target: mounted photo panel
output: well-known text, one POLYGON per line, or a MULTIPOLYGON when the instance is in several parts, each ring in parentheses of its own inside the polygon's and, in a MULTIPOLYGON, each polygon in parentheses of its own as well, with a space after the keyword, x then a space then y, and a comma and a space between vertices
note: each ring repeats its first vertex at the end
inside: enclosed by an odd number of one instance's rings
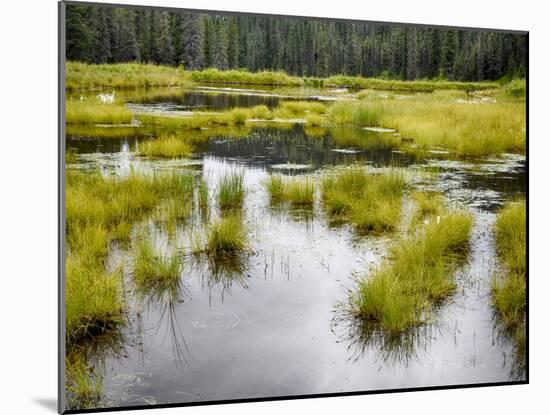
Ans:
POLYGON ((528 33, 516 31, 92 3, 59 2, 59 301, 59 413, 147 408, 528 383, 528 338, 527 333, 528 33))

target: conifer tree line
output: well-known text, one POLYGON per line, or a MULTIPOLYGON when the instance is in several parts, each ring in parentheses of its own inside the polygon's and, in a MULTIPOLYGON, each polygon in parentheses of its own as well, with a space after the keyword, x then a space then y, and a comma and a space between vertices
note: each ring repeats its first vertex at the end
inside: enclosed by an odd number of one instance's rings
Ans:
POLYGON ((66 11, 66 59, 92 63, 110 63, 135 61, 180 66, 192 70, 214 67, 221 70, 245 68, 251 71, 266 70, 283 70, 292 75, 324 77, 336 74, 361 75, 366 77, 381 76, 410 80, 422 78, 443 78, 462 81, 495 80, 504 76, 525 77, 527 57, 527 36, 522 34, 444 29, 413 26, 384 25, 368 23, 333 22, 321 20, 257 16, 227 16, 155 10, 68 5, 66 11))

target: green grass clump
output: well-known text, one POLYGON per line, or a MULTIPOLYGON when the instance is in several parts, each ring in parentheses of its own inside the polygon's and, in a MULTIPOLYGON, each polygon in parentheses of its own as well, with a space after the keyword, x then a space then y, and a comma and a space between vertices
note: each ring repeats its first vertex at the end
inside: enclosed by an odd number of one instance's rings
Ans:
POLYGON ((280 107, 296 115, 302 115, 306 113, 321 114, 327 112, 327 107, 323 103, 315 101, 284 101, 280 103, 280 107))
POLYGON ((497 248, 499 254, 510 271, 519 275, 525 275, 527 266, 526 259, 527 230, 526 219, 526 205, 525 201, 511 202, 499 213, 496 224, 496 234, 497 248))
POLYGON ((162 218, 168 222, 186 220, 190 217, 192 210, 192 206, 190 200, 183 197, 179 198, 175 197, 171 198, 166 202, 162 211, 164 217, 162 218))
MULTIPOLYGON (((192 206, 195 177, 189 174, 155 175, 140 175, 132 173, 126 177, 106 176, 94 173, 67 171, 66 204, 67 231, 66 235, 67 247, 66 274, 66 340, 69 345, 76 344, 86 338, 113 329, 124 321, 123 315, 125 306, 122 296, 121 277, 121 269, 109 270, 106 264, 106 260, 111 241, 115 239, 128 242, 131 235, 132 225, 163 203, 184 203, 192 206)), ((177 205, 177 212, 172 214, 181 216, 181 208, 177 205)))
POLYGON ((269 109, 266 105, 259 105, 252 107, 249 109, 251 118, 260 119, 271 119, 272 115, 269 109))
POLYGON ((85 360, 81 353, 71 353, 66 359, 66 383, 65 387, 68 409, 92 409, 100 407, 102 399, 102 388, 103 386, 102 377, 95 374, 93 367, 85 360))
POLYGON ((340 128, 336 127, 329 130, 332 137, 336 145, 341 148, 353 148, 366 151, 383 152, 388 152, 399 147, 401 140, 397 137, 390 134, 379 134, 363 130, 362 128, 340 128))
POLYGON ((319 127, 322 125, 323 119, 320 115, 313 113, 311 114, 307 114, 305 118, 306 122, 306 126, 311 127, 319 127))
POLYGON ((296 178, 289 180, 285 187, 285 199, 289 201, 292 205, 311 206, 313 205, 315 192, 315 183, 309 178, 307 177, 302 179, 296 178))
POLYGON ((146 157, 169 158, 189 157, 193 151, 193 146, 182 138, 171 135, 170 136, 162 137, 141 143, 139 149, 138 154, 146 157))
POLYGON ((435 192, 414 192, 412 196, 413 199, 416 204, 416 208, 411 221, 411 227, 414 228, 420 223, 430 217, 436 217, 441 215, 444 211, 444 199, 442 194, 435 192))
POLYGON ((244 173, 241 171, 236 171, 223 176, 220 180, 218 186, 218 191, 217 195, 219 207, 223 210, 234 209, 241 209, 243 205, 245 193, 244 182, 244 173))
POLYGON ((66 86, 67 90, 95 88, 101 87, 110 88, 145 88, 159 86, 167 86, 184 85, 189 84, 189 73, 174 67, 149 64, 137 63, 97 64, 88 64, 77 62, 66 62, 66 86))
POLYGON ((249 117, 250 119, 250 112, 243 108, 235 108, 231 110, 230 115, 232 120, 234 124, 238 125, 240 124, 244 124, 249 117))
POLYGON ((517 355, 519 359, 520 369, 523 369, 527 344, 526 317, 527 295, 526 291, 527 267, 527 241, 526 202, 522 201, 508 203, 498 215, 495 227, 497 250, 499 257, 506 268, 506 272, 499 277, 495 277, 492 284, 492 297, 495 310, 508 335, 515 340, 517 355))
POLYGON ((343 101, 332 104, 331 117, 335 123, 390 128, 398 130, 403 137, 413 139, 419 148, 444 147, 461 156, 478 156, 508 152, 524 152, 526 147, 526 108, 524 102, 459 102, 455 99, 450 99, 443 94, 425 94, 415 96, 407 100, 405 105, 401 100, 380 98, 357 101, 343 101))
POLYGON ((381 116, 383 108, 376 107, 370 103, 370 101, 340 101, 333 104, 330 109, 330 113, 333 120, 338 124, 345 124, 361 126, 380 126, 381 116))
POLYGON ((65 162, 66 164, 70 164, 77 163, 78 161, 78 154, 74 151, 69 149, 66 151, 65 158, 65 162))
POLYGON ((403 176, 396 172, 378 175, 370 174, 359 168, 355 167, 338 173, 334 176, 325 177, 321 186, 323 206, 332 219, 350 222, 360 231, 377 233, 396 230, 401 216, 401 197, 405 185, 403 176))
POLYGON ((301 85, 303 82, 301 78, 290 76, 284 72, 280 71, 263 71, 254 73, 243 70, 234 70, 222 71, 213 68, 192 72, 193 81, 201 83, 221 83, 244 84, 271 85, 301 85))
POLYGON ((527 300, 526 296, 527 248, 526 202, 522 201, 508 203, 498 215, 495 227, 497 250, 499 257, 506 268, 506 273, 500 278, 495 278, 492 285, 493 303, 498 314, 506 329, 515 336, 518 344, 518 350, 525 350, 525 317, 527 300))
POLYGON ((501 281, 493 280, 492 290, 493 300, 493 304, 506 328, 511 329, 522 328, 525 319, 526 297, 526 285, 525 276, 512 273, 501 281))
POLYGON ((207 230, 206 241, 206 252, 210 257, 217 258, 239 254, 246 249, 248 241, 247 229, 243 222, 241 215, 235 214, 231 214, 225 216, 211 224, 207 230))
POLYGON ((103 224, 110 232, 114 226, 121 222, 133 223, 139 220, 146 214, 150 212, 163 201, 172 198, 184 198, 189 200, 193 198, 192 184, 195 179, 191 174, 173 174, 143 175, 132 173, 125 177, 105 176, 95 173, 90 174, 82 172, 70 171, 67 175, 66 210, 69 241, 71 234, 77 226, 83 226, 90 222, 103 224))
POLYGON ((316 186, 314 182, 309 177, 301 178, 291 178, 285 179, 281 174, 270 174, 263 184, 270 196, 271 201, 275 203, 282 202, 290 202, 291 205, 298 206, 313 206, 316 186))
POLYGON ((390 333, 400 333, 412 327, 428 322, 433 308, 452 294, 455 289, 454 277, 457 259, 463 258, 468 249, 472 222, 471 215, 461 212, 446 212, 438 221, 434 220, 423 226, 416 232, 399 240, 391 247, 388 259, 368 275, 358 281, 357 290, 350 295, 350 310, 354 316, 372 325, 373 330, 380 329, 390 333))
POLYGON ((70 252, 66 261, 66 277, 65 281, 66 299, 65 303, 66 311, 66 340, 68 344, 74 344, 85 338, 96 335, 113 328, 122 323, 124 304, 121 295, 121 273, 119 269, 108 274, 102 261, 87 255, 80 256, 76 253, 70 252))
POLYGON ((134 282, 139 293, 144 294, 148 294, 173 286, 178 283, 181 274, 182 266, 180 259, 177 255, 163 255, 156 252, 151 240, 142 236, 135 249, 134 258, 134 269, 133 276, 134 282))
POLYGON ((132 118, 132 112, 123 105, 115 103, 103 103, 91 100, 72 100, 70 99, 66 101, 66 124, 127 124, 131 122, 132 118))
POLYGON ((285 186, 283 180, 283 176, 280 174, 270 174, 267 179, 262 183, 267 190, 270 197, 271 201, 276 203, 281 202, 285 200, 285 186))

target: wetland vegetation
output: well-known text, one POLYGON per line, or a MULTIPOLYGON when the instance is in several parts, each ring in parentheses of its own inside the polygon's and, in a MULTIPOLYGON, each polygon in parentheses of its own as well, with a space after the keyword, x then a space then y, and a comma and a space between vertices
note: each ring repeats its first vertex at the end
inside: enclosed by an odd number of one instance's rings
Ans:
POLYGON ((523 357, 526 352, 526 318, 527 296, 526 288, 527 280, 527 212, 525 200, 511 201, 499 212, 495 226, 497 250, 504 270, 493 280, 492 291, 494 306, 500 320, 508 333, 514 338, 517 344, 517 352, 523 357))
POLYGON ((250 16, 224 16, 70 5, 67 16, 65 201, 66 219, 66 396, 69 409, 240 398, 327 392, 523 380, 525 367, 527 286, 525 38, 517 34, 362 24, 349 24, 250 16), (220 375, 225 369, 238 380, 230 385, 220 375))

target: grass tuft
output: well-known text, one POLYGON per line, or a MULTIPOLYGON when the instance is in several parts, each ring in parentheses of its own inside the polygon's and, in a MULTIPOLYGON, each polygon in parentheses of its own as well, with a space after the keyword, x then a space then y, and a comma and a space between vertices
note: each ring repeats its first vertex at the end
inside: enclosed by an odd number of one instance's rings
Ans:
POLYGON ((158 138, 147 142, 141 143, 138 154, 149 157, 168 158, 172 158, 187 157, 193 153, 193 146, 181 138, 171 135, 170 136, 158 138))
POLYGON ((134 269, 133 278, 137 289, 140 294, 147 294, 173 286, 178 283, 181 274, 182 266, 180 259, 177 255, 162 255, 157 253, 151 240, 142 236, 135 249, 134 260, 134 269))
POLYGON ((270 174, 267 180, 262 183, 268 192, 273 203, 284 202, 290 202, 291 205, 298 206, 313 206, 316 186, 314 182, 309 177, 301 178, 294 178, 284 179, 282 175, 278 174, 270 174))
POLYGON ((67 404, 69 409, 92 409, 100 407, 102 399, 102 377, 95 374, 93 368, 80 353, 72 353, 66 360, 66 384, 67 404))
POLYGON ((66 124, 129 124, 132 120, 133 115, 131 111, 123 105, 115 103, 102 103, 98 101, 88 100, 80 100, 68 99, 66 102, 66 124))
POLYGON ((526 310, 527 300, 526 289, 527 267, 527 239, 526 204, 525 200, 514 202, 509 202, 498 215, 495 228, 497 251, 502 262, 506 268, 506 272, 493 280, 492 288, 493 304, 500 319, 507 331, 516 341, 516 349, 519 356, 525 356, 526 348, 526 310))
POLYGON ((295 115, 302 115, 308 113, 319 114, 326 113, 327 107, 323 103, 315 101, 284 101, 280 103, 280 108, 286 110, 295 115))
POLYGON ((246 249, 248 239, 246 226, 243 223, 241 215, 235 214, 230 214, 216 221, 210 225, 207 231, 206 252, 210 257, 217 258, 238 254, 246 249))
POLYGON ((357 229, 361 231, 378 233, 395 230, 399 223, 401 215, 401 198, 405 183, 402 174, 394 171, 387 174, 373 175, 359 168, 355 167, 338 173, 334 176, 325 177, 321 186, 323 205, 327 212, 333 219, 351 222, 357 229))
POLYGON ((427 322, 433 307, 450 296, 455 290, 454 276, 457 258, 463 258, 468 249, 472 219, 471 215, 461 212, 447 212, 437 221, 431 221, 416 232, 399 240, 391 249, 388 260, 358 281, 357 290, 350 295, 350 309, 354 316, 372 324, 373 329, 378 328, 391 333, 398 333, 427 322))
POLYGON ((240 171, 235 172, 223 176, 218 185, 218 192, 217 196, 220 209, 224 210, 233 209, 241 209, 243 205, 245 193, 244 182, 244 172, 240 171))

